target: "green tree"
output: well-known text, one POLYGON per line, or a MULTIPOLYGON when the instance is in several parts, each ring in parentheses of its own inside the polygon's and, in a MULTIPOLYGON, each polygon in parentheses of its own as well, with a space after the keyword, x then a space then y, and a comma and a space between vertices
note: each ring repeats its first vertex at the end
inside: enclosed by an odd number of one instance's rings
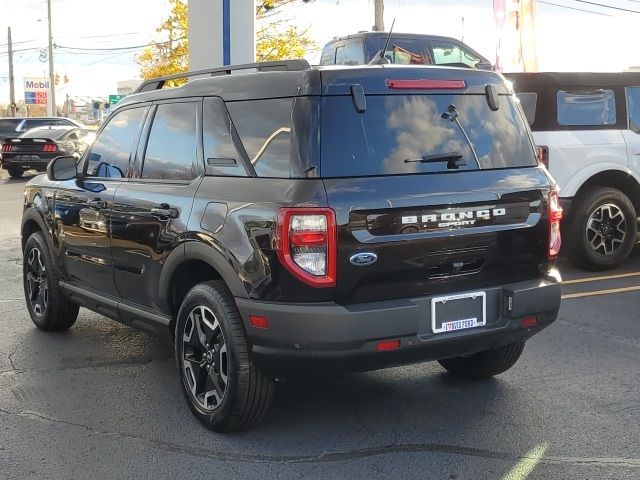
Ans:
MULTIPOLYGON (((141 77, 147 79, 184 72, 188 70, 188 8, 186 0, 169 0, 171 7, 169 16, 160 25, 156 30, 168 40, 151 43, 137 58, 140 68, 141 77)), ((303 57, 306 50, 315 47, 315 43, 309 38, 307 29, 301 30, 291 25, 281 16, 283 7, 297 2, 300 0, 264 0, 256 5, 257 30, 256 35, 256 60, 261 61, 287 59, 303 57)))

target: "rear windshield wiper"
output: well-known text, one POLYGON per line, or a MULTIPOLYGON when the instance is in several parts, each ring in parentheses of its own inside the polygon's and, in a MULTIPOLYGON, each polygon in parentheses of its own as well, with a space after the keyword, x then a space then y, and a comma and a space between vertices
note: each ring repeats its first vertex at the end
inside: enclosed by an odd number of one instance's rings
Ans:
POLYGON ((447 169, 456 169, 461 166, 465 166, 467 165, 466 161, 462 160, 464 155, 459 152, 455 151, 453 152, 443 153, 439 154, 425 155, 421 157, 412 159, 405 159, 403 163, 434 163, 447 162, 447 169))

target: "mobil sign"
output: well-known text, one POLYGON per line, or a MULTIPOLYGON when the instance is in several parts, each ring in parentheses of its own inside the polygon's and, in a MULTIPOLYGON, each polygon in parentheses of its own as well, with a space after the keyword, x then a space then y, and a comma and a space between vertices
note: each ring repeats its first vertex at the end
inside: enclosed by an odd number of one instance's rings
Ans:
POLYGON ((24 80, 25 104, 30 105, 46 105, 48 100, 48 95, 50 84, 49 78, 26 77, 24 80))
POLYGON ((50 88, 50 82, 48 78, 28 77, 24 77, 24 92, 48 92, 50 88))

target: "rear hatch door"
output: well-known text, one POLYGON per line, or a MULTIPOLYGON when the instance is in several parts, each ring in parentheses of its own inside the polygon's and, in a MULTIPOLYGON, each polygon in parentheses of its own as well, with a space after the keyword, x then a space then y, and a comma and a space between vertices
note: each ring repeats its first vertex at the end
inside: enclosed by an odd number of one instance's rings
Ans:
POLYGON ((521 111, 497 74, 450 69, 434 69, 436 82, 422 81, 429 69, 386 69, 372 69, 375 74, 350 81, 365 93, 366 109, 357 98, 345 77, 340 81, 349 88, 341 96, 339 86, 326 88, 322 111, 321 171, 330 206, 336 211, 338 227, 338 250, 337 301, 346 304, 474 290, 515 281, 540 277, 548 263, 548 203, 550 183, 545 171, 537 166, 532 141, 521 111), (498 96, 488 100, 487 88, 490 84, 498 96))

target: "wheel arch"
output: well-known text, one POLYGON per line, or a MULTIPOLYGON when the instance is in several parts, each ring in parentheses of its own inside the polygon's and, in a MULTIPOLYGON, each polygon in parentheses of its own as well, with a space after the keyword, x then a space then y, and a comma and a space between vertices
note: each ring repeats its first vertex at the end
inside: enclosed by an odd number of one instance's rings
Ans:
POLYGON ((607 187, 614 188, 623 192, 629 199, 633 205, 636 211, 636 216, 640 210, 640 181, 630 171, 626 170, 611 169, 599 172, 588 178, 580 187, 576 193, 576 198, 587 190, 592 187, 607 187))
POLYGON ((218 250, 209 245, 196 241, 190 241, 182 245, 169 256, 162 270, 159 282, 159 298, 166 302, 166 308, 172 318, 170 325, 172 334, 179 308, 185 295, 193 286, 204 281, 220 279, 224 281, 234 297, 248 298, 248 294, 231 262, 218 250))
POLYGON ((39 231, 43 233, 49 244, 51 240, 47 234, 48 230, 40 214, 38 214, 34 209, 29 209, 24 212, 21 225, 21 245, 23 250, 29 237, 34 233, 39 231))

